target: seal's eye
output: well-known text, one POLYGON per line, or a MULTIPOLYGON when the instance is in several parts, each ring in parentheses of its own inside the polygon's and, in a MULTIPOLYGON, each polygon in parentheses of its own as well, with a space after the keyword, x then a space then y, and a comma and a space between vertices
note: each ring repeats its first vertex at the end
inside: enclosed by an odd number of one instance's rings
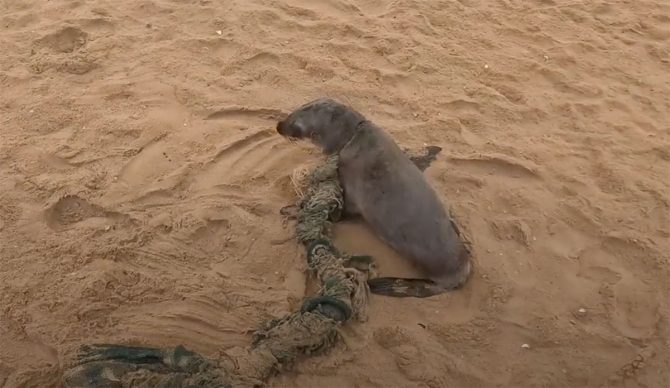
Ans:
POLYGON ((309 132, 306 130, 308 129, 303 120, 297 119, 293 124, 291 130, 291 135, 299 137, 307 136, 309 132))

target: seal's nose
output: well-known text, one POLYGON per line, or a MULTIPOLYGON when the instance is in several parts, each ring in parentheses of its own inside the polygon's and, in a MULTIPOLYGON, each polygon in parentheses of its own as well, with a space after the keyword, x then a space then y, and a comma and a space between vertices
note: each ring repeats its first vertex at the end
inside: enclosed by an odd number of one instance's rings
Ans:
POLYGON ((284 122, 283 120, 277 123, 276 130, 279 134, 283 134, 284 122))

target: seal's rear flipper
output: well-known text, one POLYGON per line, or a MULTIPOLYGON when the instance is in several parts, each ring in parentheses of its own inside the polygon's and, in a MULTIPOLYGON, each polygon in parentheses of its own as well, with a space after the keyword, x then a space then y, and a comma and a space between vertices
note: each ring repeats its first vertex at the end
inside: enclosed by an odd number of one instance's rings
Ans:
POLYGON ((385 277, 369 279, 367 282, 371 292, 375 294, 396 297, 412 297, 423 298, 428 297, 446 292, 447 289, 428 279, 414 279, 385 277))

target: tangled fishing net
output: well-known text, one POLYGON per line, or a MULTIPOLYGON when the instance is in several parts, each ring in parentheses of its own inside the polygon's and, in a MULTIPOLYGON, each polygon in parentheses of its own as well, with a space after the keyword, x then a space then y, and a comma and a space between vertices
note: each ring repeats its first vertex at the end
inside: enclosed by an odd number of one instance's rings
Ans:
POLYGON ((371 262, 369 257, 347 255, 337 251, 330 241, 330 229, 333 222, 339 219, 343 205, 342 191, 337 176, 337 156, 332 156, 304 177, 305 189, 296 190, 302 194, 297 206, 296 238, 306 247, 309 268, 319 281, 320 287, 318 294, 305 300, 301 309, 282 318, 267 322, 253 334, 251 347, 231 349, 220 361, 209 360, 180 346, 168 349, 149 348, 107 344, 92 345, 82 347, 73 366, 65 372, 64 385, 69 388, 114 387, 261 387, 266 379, 292 363, 300 357, 325 351, 338 342, 338 327, 351 319, 366 320, 369 291, 367 284, 367 270, 371 262))

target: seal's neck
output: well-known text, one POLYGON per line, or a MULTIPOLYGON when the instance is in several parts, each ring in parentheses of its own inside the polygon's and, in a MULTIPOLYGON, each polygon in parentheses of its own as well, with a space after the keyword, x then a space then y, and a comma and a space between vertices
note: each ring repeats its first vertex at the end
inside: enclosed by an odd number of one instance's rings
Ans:
POLYGON ((345 148, 355 140, 360 132, 361 132, 361 128, 366 124, 367 124, 371 123, 367 120, 363 118, 356 126, 352 136, 349 139, 341 148, 337 150, 338 152, 345 148))
POLYGON ((350 110, 346 115, 341 122, 336 124, 336 127, 331 127, 329 131, 324 131, 321 138, 317 140, 323 148, 323 152, 328 155, 338 153, 353 140, 363 126, 368 121, 364 116, 357 112, 350 110))

